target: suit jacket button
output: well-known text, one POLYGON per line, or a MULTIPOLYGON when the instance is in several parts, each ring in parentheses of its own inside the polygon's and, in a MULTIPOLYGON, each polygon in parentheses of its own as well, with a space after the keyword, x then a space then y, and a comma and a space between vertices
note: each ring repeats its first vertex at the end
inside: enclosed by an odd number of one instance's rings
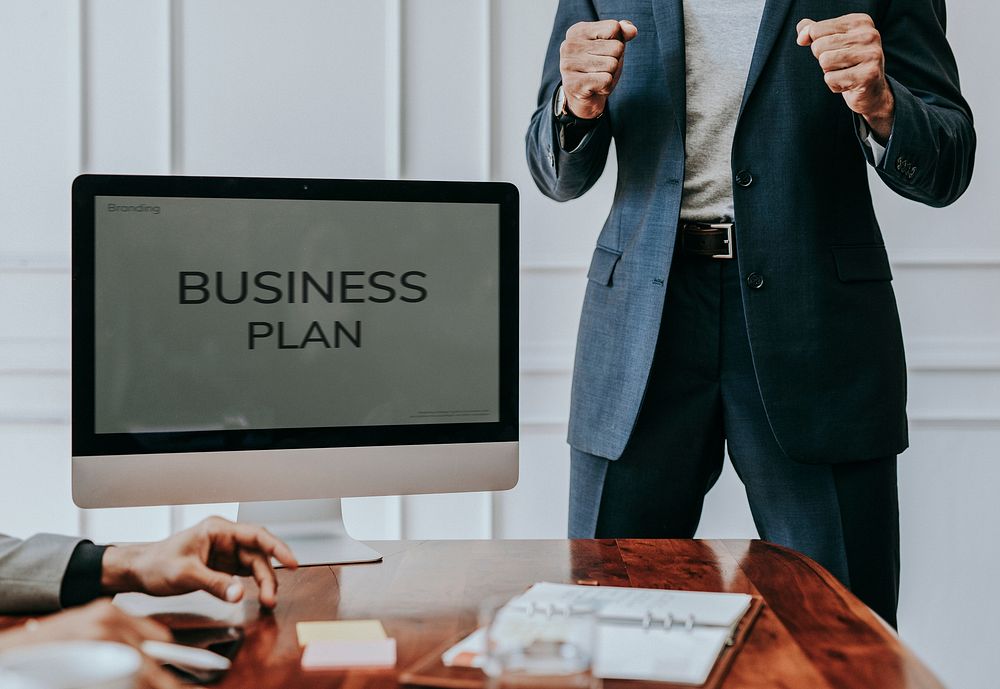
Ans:
POLYGON ((746 170, 740 170, 736 175, 736 181, 739 186, 744 187, 748 187, 752 184, 753 180, 752 174, 746 170))
POLYGON ((763 276, 756 272, 752 272, 747 276, 746 280, 749 287, 756 290, 762 288, 764 281, 763 276))

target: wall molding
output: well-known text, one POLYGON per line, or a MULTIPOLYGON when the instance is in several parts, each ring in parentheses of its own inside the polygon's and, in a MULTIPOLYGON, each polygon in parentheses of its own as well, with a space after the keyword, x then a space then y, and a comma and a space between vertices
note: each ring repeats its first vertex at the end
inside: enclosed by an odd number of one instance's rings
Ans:
MULTIPOLYGON (((960 413, 946 410, 939 412, 928 412, 912 413, 908 415, 910 429, 918 430, 1000 430, 1000 410, 984 413, 978 410, 960 413)), ((20 426, 24 427, 41 426, 68 427, 71 422, 68 411, 64 413, 48 411, 43 413, 27 414, 0 413, 0 426, 20 426)), ((565 434, 568 427, 568 417, 531 416, 521 418, 519 426, 528 433, 556 433, 565 434)), ((492 522, 496 515, 484 515, 484 523, 492 522)))
POLYGON ((165 10, 168 32, 166 49, 168 54, 166 62, 168 71, 165 81, 168 92, 169 109, 167 115, 166 129, 169 138, 168 147, 168 164, 169 174, 176 175, 182 174, 184 168, 183 111, 184 76, 183 71, 183 15, 182 2, 178 0, 168 0, 165 10))
MULTIPOLYGON (((909 428, 917 430, 1000 430, 1000 410, 985 413, 978 410, 958 413, 948 410, 937 412, 920 412, 908 414, 909 428)), ((568 426, 568 417, 538 416, 520 419, 520 428, 535 433, 566 433, 568 426)))
POLYGON ((385 63, 384 84, 385 110, 384 137, 384 174, 387 179, 399 179, 401 175, 403 143, 402 138, 402 75, 403 45, 401 0, 385 0, 385 28, 384 59, 385 63))
MULTIPOLYGON (((91 146, 90 138, 90 85, 89 72, 91 59, 89 51, 90 15, 90 0, 80 0, 78 8, 78 52, 79 56, 78 75, 78 138, 79 144, 78 159, 79 171, 88 170, 91 146)), ((0 268, 2 268, 2 260, 0 260, 0 268)))
POLYGON ((901 251, 890 252, 890 263, 893 268, 913 269, 936 268, 956 269, 981 268, 1000 268, 1000 254, 996 253, 977 254, 946 252, 939 252, 927 250, 903 250, 901 251))
MULTIPOLYGON (((1000 268, 1000 253, 973 254, 967 253, 941 252, 921 249, 919 250, 905 250, 890 252, 890 263, 892 268, 905 270, 920 269, 950 269, 961 270, 965 269, 1000 268)), ((520 272, 532 274, 585 273, 588 266, 585 262, 579 262, 568 260, 553 260, 549 261, 534 261, 521 264, 520 272)))
POLYGON ((37 252, 25 253, 5 252, 0 254, 0 274, 69 274, 71 262, 69 252, 37 252))
POLYGON ((494 126, 493 119, 494 59, 493 52, 494 46, 493 29, 493 0, 480 0, 480 15, 481 19, 480 34, 480 70, 480 81, 481 85, 480 98, 481 119, 480 124, 480 178, 484 180, 494 179, 493 160, 494 126))
POLYGON ((977 410, 959 413, 953 411, 943 410, 939 412, 922 412, 908 414, 909 428, 919 430, 1000 430, 1000 410, 985 413, 977 410))
POLYGON ((34 427, 38 426, 59 427, 66 427, 70 426, 70 418, 68 413, 64 414, 52 413, 51 412, 28 414, 12 414, 0 412, 0 427, 7 426, 34 427))
POLYGON ((970 338, 928 337, 905 338, 907 367, 910 372, 974 372, 995 373, 1000 372, 1000 338, 970 338))
MULTIPOLYGON (((1000 338, 960 338, 916 337, 908 339, 906 345, 908 369, 912 372, 977 372, 1000 373, 1000 338)), ((0 375, 10 374, 69 375, 71 346, 68 338, 0 336, 0 375)), ((571 373, 575 344, 572 340, 557 342, 522 343, 520 349, 520 370, 522 375, 567 375, 571 373)))
MULTIPOLYGON (((1000 338, 960 338, 915 337, 906 339, 907 368, 912 373, 937 372, 973 372, 1000 373, 1000 338)), ((523 375, 567 375, 571 372, 575 345, 573 341, 558 342, 522 343, 520 351, 520 370, 523 375)))
POLYGON ((522 262, 520 266, 520 272, 523 274, 569 274, 585 276, 589 265, 568 261, 536 261, 534 262, 522 262))
POLYGON ((71 349, 69 338, 25 337, 0 336, 0 375, 21 375, 68 376, 70 371, 71 349))
MULTIPOLYGON (((899 252, 890 258, 892 269, 940 269, 957 270, 995 268, 1000 269, 1000 254, 945 254, 921 250, 922 251, 899 252)), ((0 257, 0 273, 70 273, 70 256, 68 252, 1 252, 0 257)), ((520 274, 564 274, 585 275, 588 267, 586 263, 562 260, 521 262, 520 274)), ((402 148, 400 144, 401 130, 397 129, 393 134, 387 134, 386 177, 398 177, 402 163, 401 158, 402 148)), ((489 153, 484 149, 480 166, 485 170, 492 167, 489 153)), ((177 153, 171 166, 174 173, 178 172, 180 166, 177 153)), ((387 50, 387 59, 400 59, 396 50, 387 50)), ((399 116, 390 116, 392 127, 399 128, 399 116)), ((175 136, 179 137, 179 125, 176 125, 175 136)), ((483 96, 484 106, 490 98, 483 96)), ((490 125, 481 125, 485 129, 490 125)))

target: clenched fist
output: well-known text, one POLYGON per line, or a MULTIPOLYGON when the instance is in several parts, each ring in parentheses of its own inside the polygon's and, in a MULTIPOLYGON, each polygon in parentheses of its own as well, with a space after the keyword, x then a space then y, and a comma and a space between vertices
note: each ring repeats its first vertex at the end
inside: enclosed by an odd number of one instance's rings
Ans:
POLYGON ((857 13, 817 22, 810 19, 802 19, 797 26, 797 43, 802 46, 810 46, 824 73, 824 78, 831 91, 842 94, 847 105, 866 120, 878 139, 884 144, 891 134, 894 112, 894 98, 885 75, 884 57, 880 36, 870 15, 857 13))
POLYGON ((560 67, 566 104, 571 113, 580 119, 594 119, 604 112, 607 99, 617 84, 621 74, 626 43, 636 37, 638 30, 629 20, 607 20, 595 22, 579 22, 570 27, 560 48, 560 67))

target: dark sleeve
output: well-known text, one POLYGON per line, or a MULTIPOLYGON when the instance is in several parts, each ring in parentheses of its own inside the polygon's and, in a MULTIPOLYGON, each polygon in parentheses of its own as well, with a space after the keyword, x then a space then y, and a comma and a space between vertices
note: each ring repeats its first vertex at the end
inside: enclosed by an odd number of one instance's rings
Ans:
POLYGON ((101 597, 102 558, 107 546, 98 546, 89 541, 81 541, 73 551, 64 574, 60 590, 60 603, 63 608, 81 605, 101 597))
POLYGON ((876 21, 882 39, 887 77, 895 99, 895 111, 893 128, 883 163, 877 169, 879 175, 888 186, 904 197, 936 207, 948 205, 960 197, 970 183, 973 170, 976 142, 971 109, 961 93, 957 65, 946 36, 946 13, 944 0, 888 0, 885 10, 876 21))
POLYGON ((554 116, 552 105, 556 89, 561 84, 559 49, 567 31, 573 24, 582 21, 595 21, 599 19, 591 0, 560 0, 557 10, 552 33, 546 54, 536 110, 532 116, 526 137, 526 152, 529 169, 538 188, 545 195, 558 201, 564 201, 577 198, 591 188, 601 176, 607 159, 611 138, 611 129, 608 115, 603 116, 571 151, 564 150, 559 141, 559 128, 554 116))

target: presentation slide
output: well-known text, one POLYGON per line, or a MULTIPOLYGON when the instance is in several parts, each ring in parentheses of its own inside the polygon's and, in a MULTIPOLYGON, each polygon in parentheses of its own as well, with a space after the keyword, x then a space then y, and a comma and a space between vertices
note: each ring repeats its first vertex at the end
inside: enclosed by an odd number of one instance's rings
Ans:
POLYGON ((499 421, 499 207, 489 204, 184 198, 96 197, 95 220, 95 432, 117 433, 489 422, 499 421))

